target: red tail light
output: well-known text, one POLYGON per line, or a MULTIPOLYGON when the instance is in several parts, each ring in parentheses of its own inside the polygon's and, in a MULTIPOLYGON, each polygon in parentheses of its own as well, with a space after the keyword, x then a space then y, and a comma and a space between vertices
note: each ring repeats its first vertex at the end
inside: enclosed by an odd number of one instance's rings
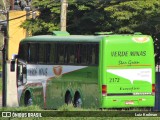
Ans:
POLYGON ((152 84, 152 93, 155 93, 155 84, 152 84))
POLYGON ((102 96, 106 96, 107 94, 107 86, 106 85, 102 85, 102 96))

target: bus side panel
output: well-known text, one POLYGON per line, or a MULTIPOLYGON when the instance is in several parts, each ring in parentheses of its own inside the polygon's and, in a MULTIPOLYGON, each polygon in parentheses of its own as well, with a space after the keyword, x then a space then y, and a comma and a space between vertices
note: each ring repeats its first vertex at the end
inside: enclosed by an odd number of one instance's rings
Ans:
MULTIPOLYGON (((91 66, 87 67, 86 65, 86 67, 81 69, 66 73, 58 77, 54 77, 50 79, 47 83, 46 94, 46 100, 47 108, 58 108, 63 105, 65 104, 65 95, 68 90, 71 92, 72 97, 72 101, 74 100, 74 96, 76 91, 80 93, 82 101, 82 106, 86 108, 89 107, 98 107, 99 102, 98 99, 98 83, 97 85, 98 79, 98 67, 96 66, 91 66)), ((72 68, 74 67, 73 65, 72 68)), ((62 67, 63 69, 63 66, 62 67)))

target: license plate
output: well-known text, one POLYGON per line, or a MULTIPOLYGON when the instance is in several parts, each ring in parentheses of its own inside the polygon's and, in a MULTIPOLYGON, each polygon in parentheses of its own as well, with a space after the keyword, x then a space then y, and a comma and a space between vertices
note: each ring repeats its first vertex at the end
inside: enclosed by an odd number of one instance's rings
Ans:
POLYGON ((128 105, 133 105, 134 103, 134 101, 126 101, 125 104, 128 105))

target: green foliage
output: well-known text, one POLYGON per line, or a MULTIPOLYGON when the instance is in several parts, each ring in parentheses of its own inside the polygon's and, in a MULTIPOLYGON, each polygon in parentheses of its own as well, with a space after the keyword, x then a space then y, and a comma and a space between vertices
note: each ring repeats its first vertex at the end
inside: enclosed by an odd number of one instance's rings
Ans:
POLYGON ((136 31, 140 31, 143 33, 151 34, 152 35, 158 32, 160 32, 159 30, 159 26, 160 24, 158 21, 158 20, 160 16, 160 1, 158 0, 138 0, 134 0, 132 1, 122 2, 118 4, 109 6, 105 8, 105 11, 108 12, 111 19, 110 21, 114 28, 114 31, 121 33, 132 33, 136 31))
POLYGON ((72 104, 68 105, 66 104, 57 109, 60 111, 83 111, 83 109, 79 108, 75 108, 72 104))
MULTIPOLYGON (((140 32, 147 34, 152 34, 150 35, 156 34, 160 32, 160 1, 158 0, 102 0, 68 0, 67 23, 67 31, 72 34, 94 34, 94 32, 103 31, 112 31, 116 33, 132 33, 137 31, 140 32)), ((34 34, 32 35, 43 34, 48 34, 52 32, 54 30, 60 30, 60 0, 33 0, 32 4, 34 8, 38 8, 40 12, 40 14, 35 20, 31 19, 32 20, 28 20, 21 26, 29 30, 34 34)))
POLYGON ((33 19, 27 20, 20 26, 28 30, 34 35, 43 34, 48 34, 52 32, 54 30, 59 30, 59 24, 60 18, 59 20, 60 10, 60 2, 56 0, 51 0, 53 1, 47 0, 35 0, 33 1, 32 2, 32 6, 34 6, 34 9, 38 9, 39 11, 39 17, 38 15, 36 19, 33 19))
MULTIPOLYGON (((101 28, 102 26, 106 26, 106 25, 110 26, 106 20, 107 18, 105 17, 107 17, 104 10, 104 6, 106 6, 107 2, 104 1, 104 2, 97 0, 68 0, 68 4, 67 21, 67 31, 68 31, 72 34, 92 34, 97 31, 108 30, 108 28, 106 27, 101 28)), ((20 26, 23 27, 27 29, 35 35, 40 34, 46 34, 50 33, 54 30, 60 30, 60 0, 52 0, 54 1, 46 0, 35 0, 31 3, 34 7, 39 9, 40 13, 40 15, 34 20, 32 19, 27 21, 20 26)))
POLYGON ((1 106, 0 111, 16 111, 14 112, 19 111, 40 111, 44 110, 42 109, 38 106, 29 106, 27 107, 2 107, 1 106))
POLYGON ((104 6, 106 6, 108 2, 104 1, 103 2, 99 0, 90 0, 84 1, 86 0, 78 1, 78 0, 70 4, 69 2, 68 11, 68 18, 67 23, 68 21, 68 27, 67 29, 70 33, 75 34, 93 34, 94 32, 101 31, 107 31, 109 30, 107 26, 112 26, 108 23, 107 19, 107 15, 104 10, 104 6))

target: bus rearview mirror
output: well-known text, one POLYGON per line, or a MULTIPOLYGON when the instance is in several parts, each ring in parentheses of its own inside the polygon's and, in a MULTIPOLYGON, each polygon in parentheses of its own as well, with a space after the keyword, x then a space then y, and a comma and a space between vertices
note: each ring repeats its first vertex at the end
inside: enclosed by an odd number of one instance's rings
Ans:
POLYGON ((13 72, 15 71, 15 60, 11 60, 10 67, 10 71, 13 72))

